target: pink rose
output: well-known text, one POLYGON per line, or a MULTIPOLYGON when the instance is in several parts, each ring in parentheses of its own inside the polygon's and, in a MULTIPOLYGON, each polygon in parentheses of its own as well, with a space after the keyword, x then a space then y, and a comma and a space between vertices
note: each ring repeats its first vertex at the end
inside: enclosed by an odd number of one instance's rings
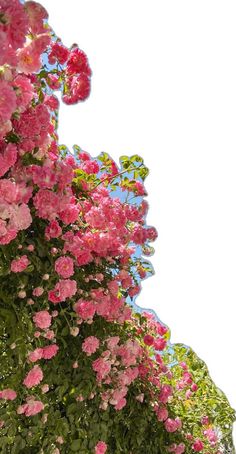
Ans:
POLYGON ((168 450, 169 452, 173 452, 175 454, 183 454, 185 451, 185 444, 183 443, 179 443, 181 444, 177 445, 174 443, 170 446, 169 446, 168 450))
POLYGON ((25 414, 27 417, 36 415, 44 409, 44 405, 41 401, 33 400, 35 399, 31 399, 27 401, 27 403, 22 405, 18 407, 17 412, 19 414, 25 414))
POLYGON ((57 194, 48 189, 40 189, 36 194, 33 199, 34 205, 37 210, 37 213, 39 217, 50 220, 51 221, 55 219, 57 215, 57 213, 59 206, 59 198, 57 194))
POLYGON ((148 334, 144 336, 144 340, 143 338, 145 344, 149 346, 153 345, 154 341, 154 340, 153 336, 152 336, 148 334))
POLYGON ((84 320, 91 318, 93 318, 94 314, 95 314, 96 310, 95 304, 93 302, 80 299, 75 303, 74 308, 75 312, 84 320))
POLYGON ((43 350, 42 348, 38 348, 28 354, 28 357, 29 361, 34 362, 35 362, 41 359, 43 355, 43 350))
POLYGON ((17 397, 17 393, 13 390, 8 388, 9 389, 7 389, 0 391, 0 399, 13 400, 17 397))
MULTIPOLYGON (((15 144, 9 143, 6 147, 2 154, 1 152, 0 155, 0 177, 4 175, 10 168, 12 166, 15 164, 17 157, 17 148, 15 144)), ((1 124, 1 120, 0 122, 1 124)))
POLYGON ((25 378, 23 382, 23 383, 27 388, 31 388, 38 385, 42 380, 43 378, 43 373, 41 368, 39 367, 41 366, 36 365, 31 369, 25 378))
POLYGON ((64 280, 59 280, 59 281, 54 288, 54 289, 49 291, 48 294, 48 300, 55 304, 66 300, 66 298, 71 298, 76 294, 77 290, 77 284, 75 280, 66 279, 64 280))
POLYGON ((163 338, 159 338, 154 341, 154 346, 156 350, 160 351, 164 350, 165 346, 166 348, 167 341, 163 338))
POLYGON ((16 100, 18 109, 22 112, 27 108, 32 99, 34 95, 34 88, 29 79, 24 75, 19 75, 14 79, 13 84, 17 98, 16 100))
POLYGON ((181 422, 179 418, 174 418, 176 419, 167 418, 164 424, 167 431, 171 433, 176 431, 181 428, 181 422))
POLYGON ((60 257, 56 260, 55 265, 55 270, 58 274, 64 278, 68 278, 72 276, 74 273, 74 264, 73 260, 69 257, 60 257))
POLYGON ((34 322, 37 327, 43 329, 47 329, 51 324, 51 320, 52 318, 48 311, 44 310, 42 311, 40 311, 34 314, 33 319, 34 322))
POLYGON ((25 255, 24 255, 18 259, 14 259, 11 263, 11 271, 17 273, 17 272, 21 272, 25 269, 26 269, 30 262, 28 259, 29 258, 25 255))
POLYGON ((116 411, 117 410, 120 410, 125 407, 125 406, 127 402, 125 398, 123 397, 120 399, 119 400, 115 406, 116 411))
POLYGON ((34 288, 32 293, 34 297, 35 296, 38 297, 42 295, 44 291, 45 290, 41 287, 38 287, 34 288))
POLYGON ((52 344, 52 345, 47 346, 43 348, 42 357, 44 359, 50 359, 56 355, 59 349, 59 348, 56 344, 52 344))
POLYGON ((159 396, 159 401, 163 403, 167 403, 169 398, 172 394, 173 391, 171 386, 169 385, 162 385, 159 396))
POLYGON ((92 367, 95 372, 97 372, 97 377, 98 381, 99 381, 105 378, 109 373, 111 369, 111 362, 105 359, 100 357, 92 363, 92 367))
MULTIPOLYGON (((68 58, 70 54, 69 50, 64 46, 60 43, 56 42, 54 43, 53 43, 51 47, 51 51, 49 54, 48 59, 50 64, 60 63, 60 64, 64 65, 68 58)), ((60 88, 58 87, 56 86, 56 88, 60 88)), ((53 88, 55 87, 50 87, 53 88)))
POLYGON ((197 452, 199 452, 203 450, 204 446, 203 442, 201 440, 197 439, 194 443, 192 447, 193 450, 197 452))
POLYGON ((44 24, 43 20, 48 18, 48 14, 46 10, 42 5, 37 2, 33 1, 27 1, 25 4, 26 11, 28 15, 30 27, 33 33, 36 34, 42 33, 44 30, 44 24))
POLYGON ((95 454, 105 454, 107 450, 107 444, 105 442, 101 441, 99 441, 96 446, 95 449, 95 454))
POLYGON ((99 347, 100 342, 98 338, 94 336, 88 336, 84 341, 82 345, 82 350, 88 355, 86 356, 91 356, 99 347))
POLYGON ((47 97, 46 95, 44 102, 48 107, 51 111, 55 110, 59 108, 59 101, 57 97, 53 95, 48 95, 47 97))
POLYGON ((16 109, 16 95, 10 83, 4 80, 0 80, 0 122, 3 123, 11 119, 12 114, 16 109))
POLYGON ((157 417, 158 421, 165 421, 168 417, 168 411, 166 407, 160 407, 159 409, 158 407, 157 413, 157 417))
POLYGON ((45 232, 45 236, 47 240, 50 240, 51 238, 55 238, 59 237, 62 233, 62 230, 57 220, 52 220, 48 226, 46 227, 45 232))
POLYGON ((59 215, 61 220, 66 224, 71 224, 77 221, 79 213, 79 206, 78 206, 71 204, 64 209, 65 210, 60 211, 59 215))

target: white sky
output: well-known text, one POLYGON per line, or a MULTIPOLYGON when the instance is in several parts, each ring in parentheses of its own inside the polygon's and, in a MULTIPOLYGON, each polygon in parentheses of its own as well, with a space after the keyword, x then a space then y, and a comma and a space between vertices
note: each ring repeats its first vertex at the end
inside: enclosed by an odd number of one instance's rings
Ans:
POLYGON ((235 214, 236 196, 235 160, 236 138, 235 132, 236 118, 236 26, 236 3, 232 0, 164 0, 98 0, 41 0, 50 13, 50 23, 67 46, 75 42, 88 54, 93 74, 91 97, 85 102, 73 107, 61 105, 59 134, 61 143, 72 146, 75 142, 94 157, 105 150, 117 161, 121 154, 141 154, 151 172, 146 184, 150 208, 148 223, 157 227, 159 235, 156 245, 156 253, 152 260, 157 274, 143 283, 143 291, 137 301, 140 306, 154 309, 163 322, 172 329, 172 342, 181 342, 191 346, 206 363, 215 382, 227 395, 232 406, 236 407, 236 370, 235 366, 236 332, 235 327, 236 279, 236 218, 235 214))

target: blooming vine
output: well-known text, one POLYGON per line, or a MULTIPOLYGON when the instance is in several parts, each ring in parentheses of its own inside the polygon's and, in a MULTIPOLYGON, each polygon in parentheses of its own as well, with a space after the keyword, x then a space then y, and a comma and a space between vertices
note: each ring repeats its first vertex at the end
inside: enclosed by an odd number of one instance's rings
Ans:
POLYGON ((67 49, 47 24, 48 15, 43 6, 34 1, 0 0, 0 310, 1 381, 0 386, 0 452, 54 454, 76 452, 83 454, 128 453, 185 453, 222 454, 232 446, 231 433, 234 414, 225 397, 213 384, 204 365, 188 347, 170 344, 170 331, 152 313, 135 310, 134 301, 141 289, 141 280, 152 274, 151 264, 144 258, 154 252, 150 244, 157 236, 156 229, 146 225, 147 202, 142 198, 146 195, 144 181, 148 171, 139 155, 121 156, 119 168, 106 152, 95 159, 76 145, 72 153, 64 146, 59 145, 57 133, 59 100, 54 91, 60 91, 63 102, 72 104, 83 101, 89 96, 92 72, 86 55, 77 45, 67 49))

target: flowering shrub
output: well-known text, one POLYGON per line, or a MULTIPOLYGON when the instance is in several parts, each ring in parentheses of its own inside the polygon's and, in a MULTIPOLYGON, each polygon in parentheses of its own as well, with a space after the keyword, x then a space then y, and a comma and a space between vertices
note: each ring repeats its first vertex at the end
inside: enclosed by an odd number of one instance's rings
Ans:
POLYGON ((89 94, 92 74, 86 54, 76 46, 67 49, 48 26, 46 9, 32 0, 23 4, 18 0, 0 0, 0 281, 0 336, 1 358, 0 409, 0 453, 56 454, 63 453, 128 454, 185 453, 222 454, 233 450, 231 436, 234 413, 224 395, 212 383, 206 367, 189 348, 179 345, 170 345, 170 331, 152 313, 140 311, 133 303, 140 290, 141 280, 152 274, 152 268, 143 256, 154 252, 150 244, 157 236, 155 229, 146 225, 147 202, 142 198, 147 194, 143 184, 148 171, 139 155, 120 157, 120 168, 105 152, 95 159, 75 145, 73 153, 58 144, 57 128, 59 100, 53 92, 60 89, 64 103, 70 104, 85 100, 89 94))

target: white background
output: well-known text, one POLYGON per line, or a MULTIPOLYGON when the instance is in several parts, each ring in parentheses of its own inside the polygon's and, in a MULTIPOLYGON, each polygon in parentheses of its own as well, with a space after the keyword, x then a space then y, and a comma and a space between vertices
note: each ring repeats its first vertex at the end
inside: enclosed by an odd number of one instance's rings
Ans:
POLYGON ((159 233, 155 255, 152 260, 157 275, 144 282, 142 292, 137 302, 143 307, 155 309, 160 319, 172 329, 172 342, 181 342, 191 346, 207 364, 213 380, 227 395, 232 406, 236 409, 235 326, 236 279, 236 218, 235 214, 236 196, 235 160, 236 138, 235 134, 236 116, 236 2, 228 0, 85 0, 41 0, 50 13, 50 24, 68 47, 75 42, 88 54, 93 74, 91 97, 85 102, 73 107, 61 106, 59 135, 61 143, 71 146, 76 143, 95 157, 104 150, 117 160, 121 154, 141 154, 151 172, 146 184, 149 194, 150 211, 147 222, 156 226, 159 233))

